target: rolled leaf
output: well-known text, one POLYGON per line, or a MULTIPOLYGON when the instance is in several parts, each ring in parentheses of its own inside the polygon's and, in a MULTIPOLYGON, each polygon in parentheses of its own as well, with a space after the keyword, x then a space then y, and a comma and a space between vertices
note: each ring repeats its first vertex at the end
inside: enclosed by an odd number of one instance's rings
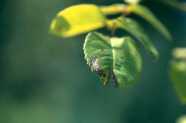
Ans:
POLYGON ((142 5, 138 4, 134 5, 129 6, 129 8, 127 9, 134 11, 132 12, 140 16, 146 20, 154 26, 161 34, 169 40, 173 39, 172 38, 169 32, 166 28, 155 16, 148 8, 142 5))

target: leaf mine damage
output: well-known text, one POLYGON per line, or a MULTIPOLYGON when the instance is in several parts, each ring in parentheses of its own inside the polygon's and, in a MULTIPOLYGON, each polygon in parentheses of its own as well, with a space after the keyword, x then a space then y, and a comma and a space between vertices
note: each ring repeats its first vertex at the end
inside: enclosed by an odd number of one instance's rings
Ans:
POLYGON ((89 64, 89 68, 90 66, 92 70, 98 75, 99 75, 102 80, 105 86, 106 85, 108 84, 110 79, 111 79, 114 84, 115 87, 119 87, 118 83, 117 82, 116 78, 112 70, 108 69, 102 70, 98 69, 100 68, 100 65, 96 62, 100 59, 97 57, 93 58, 92 58, 88 60, 87 59, 87 64, 89 64))

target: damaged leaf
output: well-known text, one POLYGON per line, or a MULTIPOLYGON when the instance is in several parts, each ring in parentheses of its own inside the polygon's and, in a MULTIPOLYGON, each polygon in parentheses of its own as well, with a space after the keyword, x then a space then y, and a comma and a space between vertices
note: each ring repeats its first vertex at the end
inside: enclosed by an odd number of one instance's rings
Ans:
POLYGON ((106 85, 109 81, 110 80, 114 83, 115 87, 125 87, 131 85, 135 83, 141 71, 142 66, 142 62, 141 55, 136 44, 132 38, 128 37, 119 38, 113 37, 112 38, 106 37, 101 34, 96 32, 93 32, 88 34, 85 41, 84 46, 85 60, 86 58, 87 62, 91 68, 96 74, 100 76, 103 81, 104 85, 106 85))
MULTIPOLYGON (((98 75, 99 75, 102 80, 104 84, 104 85, 108 84, 109 81, 112 77, 112 82, 113 82, 115 87, 118 87, 118 84, 116 80, 115 76, 112 71, 113 70, 108 69, 104 70, 100 70, 100 67, 98 63, 96 62, 100 59, 97 57, 93 58, 92 58, 88 60, 87 59, 87 64, 89 64, 89 67, 90 65, 92 71, 93 71, 98 75)), ((104 51, 103 49, 102 51, 104 51)))

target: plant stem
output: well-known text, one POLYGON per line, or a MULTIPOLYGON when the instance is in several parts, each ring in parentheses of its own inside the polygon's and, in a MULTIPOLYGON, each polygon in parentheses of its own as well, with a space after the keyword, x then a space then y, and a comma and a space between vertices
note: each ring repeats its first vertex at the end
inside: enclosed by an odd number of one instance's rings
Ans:
POLYGON ((100 6, 100 10, 102 11, 104 15, 109 15, 122 14, 126 15, 130 14, 133 10, 133 5, 118 4, 113 4, 115 5, 107 6, 100 6))
POLYGON ((125 5, 123 4, 114 4, 116 5, 106 6, 100 6, 101 11, 106 15, 112 15, 116 14, 123 13, 125 5))

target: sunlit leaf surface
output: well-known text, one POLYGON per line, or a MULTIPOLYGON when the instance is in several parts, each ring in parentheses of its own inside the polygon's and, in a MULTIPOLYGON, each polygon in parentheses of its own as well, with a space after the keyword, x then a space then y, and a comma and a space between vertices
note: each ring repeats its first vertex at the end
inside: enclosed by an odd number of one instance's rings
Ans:
POLYGON ((140 53, 136 44, 133 40, 132 38, 128 37, 119 38, 113 37, 112 38, 106 37, 101 34, 96 32, 93 32, 88 34, 85 41, 84 48, 85 58, 87 61, 92 70, 96 72, 101 78, 106 85, 109 81, 110 78, 117 88, 118 87, 125 87, 131 85, 136 82, 137 79, 141 71, 142 65, 142 61, 140 53))
POLYGON ((79 5, 76 5, 63 10, 57 14, 56 18, 52 21, 51 25, 50 30, 52 33, 63 37, 67 37, 77 35, 79 34, 88 32, 105 26, 106 17, 105 19, 105 17, 97 6, 92 4, 83 4, 79 5))

